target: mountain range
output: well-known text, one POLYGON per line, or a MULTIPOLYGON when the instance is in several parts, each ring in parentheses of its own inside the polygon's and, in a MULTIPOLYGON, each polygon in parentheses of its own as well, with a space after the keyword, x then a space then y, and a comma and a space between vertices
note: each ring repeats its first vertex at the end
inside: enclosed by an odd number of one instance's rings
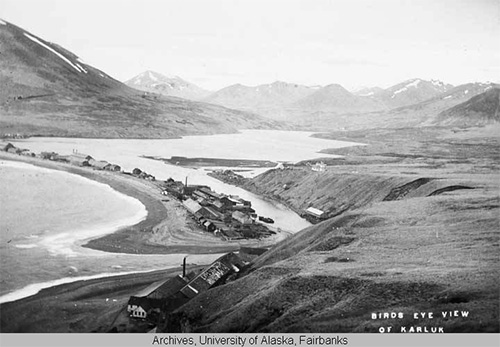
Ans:
POLYGON ((498 121, 498 113, 494 106, 495 92, 499 85, 491 83, 470 83, 454 87, 436 80, 412 79, 384 89, 378 87, 361 89, 351 92, 337 84, 322 86, 309 86, 278 81, 253 87, 236 84, 211 93, 179 77, 166 77, 152 71, 147 71, 123 83, 100 70, 86 63, 75 54, 56 44, 49 42, 6 21, 0 21, 0 115, 0 134, 19 133, 35 135, 119 138, 160 138, 199 134, 232 133, 240 129, 285 129, 316 130, 349 129, 458 124, 480 124, 498 121), (458 106, 470 100, 470 104, 458 106))
MULTIPOLYGON (((342 119, 348 123, 347 119, 366 118, 365 114, 374 114, 388 126, 392 124, 385 116, 390 115, 397 117, 412 112, 436 115, 447 108, 452 107, 496 85, 489 83, 471 83, 455 87, 449 84, 436 80, 410 79, 385 89, 379 87, 361 88, 350 91, 338 84, 331 84, 324 86, 308 86, 280 81, 256 86, 247 86, 240 84, 231 85, 201 98, 204 102, 221 105, 229 108, 252 112, 274 120, 283 120, 300 124, 302 126, 316 122, 324 125, 342 119)), ((147 85, 157 85, 162 78, 159 74, 148 71, 126 82, 130 86, 143 88, 147 85)), ((189 96, 184 92, 184 98, 199 99, 201 95, 189 96)), ((415 117, 419 121, 429 121, 428 117, 415 117)), ((168 86, 167 91, 172 93, 172 88, 168 86)), ((194 86, 195 90, 203 89, 194 86)), ((371 119, 368 123, 375 121, 371 119)), ((192 86, 189 82, 184 82, 192 86)), ((180 92, 176 95, 181 96, 180 92)))
POLYGON ((242 128, 276 128, 282 125, 251 113, 228 109, 220 106, 156 94, 150 95, 129 87, 100 70, 86 63, 75 54, 56 44, 47 41, 23 29, 5 21, 0 21, 0 45, 1 49, 0 70, 0 128, 2 134, 17 133, 52 136, 153 138, 175 137, 188 134, 232 133, 242 128))
POLYGON ((420 79, 411 79, 375 93, 371 97, 379 100, 389 109, 407 106, 421 102, 451 90, 453 86, 437 80, 432 80, 428 81, 420 79))
MULTIPOLYGON (((499 85, 492 83, 467 83, 456 87, 436 80, 411 79, 385 89, 379 87, 363 88, 350 92, 337 83, 321 87, 314 87, 282 82, 277 82, 251 87, 244 86, 240 84, 227 87, 210 95, 205 101, 236 109, 252 111, 269 118, 290 121, 302 128, 316 130, 346 128, 358 128, 431 125, 439 125, 443 117, 437 118, 438 114, 492 88, 499 88, 499 85)), ((481 122, 486 119, 482 117, 481 122)))
MULTIPOLYGON (((492 83, 468 83, 448 90, 429 99, 413 104, 392 109, 361 113, 332 114, 331 112, 317 112, 304 117, 298 122, 300 128, 318 131, 325 129, 350 130, 380 128, 396 128, 430 126, 482 125, 500 121, 498 114, 490 107, 485 107, 482 113, 474 112, 470 106, 460 107, 477 96, 477 103, 491 103, 492 97, 484 97, 488 94, 498 92, 500 85, 492 83), (461 112, 448 112, 446 111, 460 108, 461 112)), ((477 104, 474 109, 481 108, 477 104)))

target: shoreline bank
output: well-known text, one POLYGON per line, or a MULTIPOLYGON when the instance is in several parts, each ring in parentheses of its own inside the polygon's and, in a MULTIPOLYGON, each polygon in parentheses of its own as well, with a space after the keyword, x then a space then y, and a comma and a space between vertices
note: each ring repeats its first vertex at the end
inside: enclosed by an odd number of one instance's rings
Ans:
POLYGON ((68 164, 15 155, 10 153, 0 152, 0 159, 28 163, 36 166, 65 172, 78 175, 91 180, 108 185, 113 189, 121 193, 138 200, 145 206, 147 213, 146 218, 137 224, 119 229, 112 233, 83 242, 81 246, 90 249, 112 253, 137 254, 167 254, 176 253, 209 254, 229 252, 238 250, 241 244, 259 246, 269 246, 283 239, 285 235, 278 234, 262 240, 241 240, 237 242, 225 241, 205 232, 201 231, 179 202, 161 195, 157 186, 151 182, 122 174, 79 167, 68 164))

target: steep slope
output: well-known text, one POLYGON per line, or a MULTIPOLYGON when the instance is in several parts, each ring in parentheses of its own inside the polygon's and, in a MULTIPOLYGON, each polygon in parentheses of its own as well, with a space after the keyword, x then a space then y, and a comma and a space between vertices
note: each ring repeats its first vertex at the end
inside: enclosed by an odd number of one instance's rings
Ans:
POLYGON ((200 100, 209 95, 211 93, 192 83, 188 82, 177 76, 168 77, 153 71, 146 71, 124 82, 124 83, 132 88, 148 92, 158 93, 169 96, 174 96, 190 100, 200 100))
POLYGON ((235 132, 239 128, 272 127, 278 125, 252 114, 230 110, 213 105, 192 102, 177 98, 154 95, 148 96, 119 82, 103 72, 81 61, 76 55, 57 45, 46 41, 12 24, 2 21, 0 25, 0 44, 2 48, 0 63, 0 113, 0 133, 18 133, 58 136, 99 137, 169 137, 187 134, 202 134, 235 132))
POLYGON ((376 94, 376 98, 385 104, 388 109, 398 108, 399 107, 416 104, 423 101, 444 93, 454 87, 450 84, 446 84, 440 81, 434 80, 428 81, 420 79, 412 79, 388 88, 376 94))
POLYGON ((446 333, 459 332, 498 333, 500 275, 499 243, 498 150, 499 138, 461 133, 432 129, 411 137, 412 132, 380 131, 373 135, 372 131, 358 132, 354 141, 361 137, 370 143, 391 144, 397 152, 387 154, 385 146, 362 146, 364 155, 333 160, 324 173, 306 169, 274 170, 253 179, 257 189, 279 197, 281 201, 303 208, 309 203, 329 211, 339 212, 344 200, 349 210, 291 236, 260 256, 235 280, 201 294, 173 313, 165 329, 169 332, 213 333, 217 332, 304 333, 375 333, 390 326, 393 332, 414 332, 417 326, 428 329, 439 327, 446 333), (374 319, 371 314, 396 312, 396 317, 374 319), (451 318, 441 313, 456 310, 467 315, 451 318), (414 318, 415 312, 432 312, 433 318, 426 317, 414 318), (420 148, 416 153, 408 153, 400 148, 420 148), (284 181, 290 189, 283 189, 284 181))
POLYGON ((473 97, 469 100, 444 111, 438 115, 435 123, 441 125, 460 125, 464 126, 479 125, 483 125, 500 121, 500 88, 490 88, 485 92, 473 97))

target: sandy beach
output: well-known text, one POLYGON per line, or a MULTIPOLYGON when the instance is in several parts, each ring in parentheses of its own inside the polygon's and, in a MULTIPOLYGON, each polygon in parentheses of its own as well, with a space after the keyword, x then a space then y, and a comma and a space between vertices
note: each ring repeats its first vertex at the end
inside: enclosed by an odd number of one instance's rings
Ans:
MULTIPOLYGON (((95 170, 41 159, 0 152, 0 160, 19 162, 78 175, 94 181, 108 185, 116 191, 138 200, 146 207, 147 217, 138 224, 123 228, 113 233, 83 242, 82 247, 112 253, 141 255, 168 254, 191 254, 196 255, 225 253, 239 250, 240 246, 248 246, 265 247, 271 245, 288 236, 288 233, 279 233, 264 240, 249 240, 225 241, 200 229, 180 202, 168 196, 161 195, 159 189, 154 182, 139 179, 125 174, 95 170)), ((151 283, 178 274, 181 267, 167 270, 92 278, 84 280, 76 278, 74 282, 57 285, 43 289, 34 295, 9 302, 2 303, 1 332, 34 332, 38 331, 85 332, 91 331, 106 332, 105 322, 109 322, 109 312, 119 314, 129 297, 135 291, 141 290, 151 283), (69 320, 57 320, 60 325, 56 330, 48 316, 34 307, 41 306, 57 315, 64 311, 68 305, 81 311, 69 320), (37 316, 35 324, 24 327, 21 320, 12 318, 19 306, 26 306, 26 311, 37 316), (95 316, 97 311, 106 313, 103 319, 88 325, 89 320, 83 317, 95 316), (106 292, 113 293, 114 299, 103 298, 103 287, 106 292), (90 300, 93 304, 84 307, 79 303, 90 300), (73 319, 81 321, 85 323, 75 325, 73 319), (83 298, 79 293, 84 292, 83 298), (40 304, 33 305, 40 300, 40 304)), ((197 261, 197 265, 187 265, 193 267, 204 265, 197 261)))
POLYGON ((142 254, 157 254, 188 253, 193 254, 222 253, 239 249, 241 244, 259 246, 263 247, 273 244, 286 237, 286 234, 279 234, 263 240, 240 240, 236 242, 225 241, 201 230, 188 214, 184 207, 175 199, 161 195, 159 189, 154 182, 143 180, 124 174, 97 170, 23 156, 2 152, 0 155, 0 159, 23 162, 50 169, 63 171, 74 174, 108 185, 115 190, 138 200, 147 208, 147 218, 135 225, 123 228, 113 233, 90 240, 81 246, 101 251, 117 253, 142 254))

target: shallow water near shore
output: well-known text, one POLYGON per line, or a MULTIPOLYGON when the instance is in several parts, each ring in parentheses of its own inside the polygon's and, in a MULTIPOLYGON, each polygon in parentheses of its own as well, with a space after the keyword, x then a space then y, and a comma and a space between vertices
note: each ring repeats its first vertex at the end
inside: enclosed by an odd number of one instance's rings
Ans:
MULTIPOLYGON (((120 273, 140 272, 178 266, 185 254, 157 255, 136 255, 112 254, 80 247, 81 241, 114 231, 126 225, 136 224, 145 217, 144 206, 136 200, 118 193, 107 186, 67 173, 14 164, 0 166, 0 178, 4 179, 2 186, 2 205, 10 208, 1 220, 0 250, 2 257, 0 288, 0 303, 32 294, 41 288, 83 278, 120 273)), ((355 145, 351 143, 311 138, 311 133, 274 131, 244 131, 240 134, 205 136, 189 136, 181 139, 159 140, 121 140, 54 138, 33 138, 15 142, 18 147, 27 148, 35 152, 52 151, 68 155, 74 150, 120 165, 127 172, 137 167, 162 179, 172 178, 183 181, 187 178, 189 184, 204 184, 210 186, 215 192, 238 195, 252 201, 252 205, 258 214, 273 218, 276 222, 273 226, 293 233, 311 225, 282 204, 266 200, 244 190, 221 182, 207 175, 207 170, 180 167, 140 157, 144 155, 164 157, 176 156, 225 158, 230 159, 249 159, 293 162, 326 156, 317 152, 322 149, 355 145)), ((217 259, 218 254, 190 256, 190 261, 199 264, 205 264, 217 259)), ((268 169, 253 169, 245 173, 251 177, 268 169)))
MULTIPOLYGON (((144 206, 137 200, 117 192, 106 185, 69 173, 41 168, 32 165, 16 162, 0 161, 0 203, 2 210, 0 221, 0 252, 1 256, 0 277, 0 303, 17 299, 34 294, 40 289, 81 279, 87 279, 119 274, 149 271, 179 266, 184 254, 161 255, 136 255, 108 253, 80 247, 85 240, 107 234, 123 227, 136 224, 145 218, 147 214, 144 206)), ((190 255, 190 262, 206 263, 212 261, 218 255, 190 255)))

